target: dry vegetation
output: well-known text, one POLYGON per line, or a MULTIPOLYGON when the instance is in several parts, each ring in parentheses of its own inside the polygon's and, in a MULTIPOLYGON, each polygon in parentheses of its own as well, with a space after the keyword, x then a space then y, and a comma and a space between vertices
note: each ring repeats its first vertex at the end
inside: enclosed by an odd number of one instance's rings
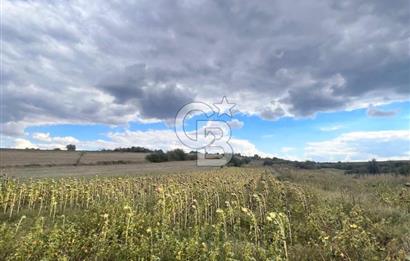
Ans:
POLYGON ((0 260, 213 260, 404 260, 410 254, 410 189, 402 184, 408 179, 394 176, 356 179, 336 171, 299 171, 286 167, 267 168, 228 168, 183 174, 139 177, 126 177, 41 179, 21 181, 15 180, 3 180, 0 186, 0 221, 0 260))
POLYGON ((0 181, 0 260, 405 260, 410 259, 410 191, 410 177, 389 175, 365 176, 344 175, 342 170, 328 169, 301 170, 282 163, 269 167, 258 166, 237 168, 207 169, 198 170, 194 161, 152 163, 144 162, 143 153, 103 152, 27 151, 2 151, 2 177, 0 181), (3 167, 14 164, 19 167, 3 167))

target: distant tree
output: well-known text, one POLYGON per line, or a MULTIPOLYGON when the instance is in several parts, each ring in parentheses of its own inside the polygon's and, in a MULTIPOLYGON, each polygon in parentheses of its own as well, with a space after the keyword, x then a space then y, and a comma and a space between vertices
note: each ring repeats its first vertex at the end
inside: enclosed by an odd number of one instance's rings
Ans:
POLYGON ((307 160, 308 161, 302 162, 297 162, 296 161, 295 166, 302 169, 315 169, 317 168, 316 164, 317 166, 316 162, 307 160))
POLYGON ((75 151, 76 149, 76 145, 72 144, 68 144, 66 147, 67 151, 75 151))
POLYGON ((181 149, 174 149, 176 150, 169 151, 167 152, 167 156, 169 161, 182 161, 187 160, 188 157, 186 153, 181 149))
POLYGON ((250 163, 251 159, 247 157, 239 156, 238 157, 235 153, 227 165, 230 166, 241 167, 242 165, 250 163))
POLYGON ((400 166, 402 167, 398 168, 397 172, 402 175, 410 176, 410 164, 406 164, 408 165, 400 166))
POLYGON ((380 170, 378 165, 376 159, 372 159, 372 160, 368 162, 368 172, 371 174, 376 174, 380 173, 380 170))
POLYGON ((265 158, 263 162, 263 165, 266 166, 272 166, 274 164, 274 160, 269 158, 265 158))
POLYGON ((161 150, 159 150, 146 156, 146 160, 150 161, 151 162, 161 162, 168 161, 167 155, 161 150))
POLYGON ((197 158, 197 153, 196 151, 192 151, 188 153, 186 157, 186 160, 197 160, 198 156, 197 158))
POLYGON ((335 166, 335 168, 339 169, 343 169, 344 168, 344 164, 340 161, 338 161, 335 166))
POLYGON ((172 150, 165 153, 161 150, 157 150, 153 152, 146 156, 146 160, 153 162, 175 161, 196 160, 197 158, 197 152, 193 151, 189 153, 185 153, 182 149, 174 149, 176 150, 172 150))
POLYGON ((117 152, 129 152, 144 153, 148 153, 153 152, 152 150, 142 147, 136 146, 138 147, 133 146, 132 147, 124 148, 117 148, 112 151, 117 152))

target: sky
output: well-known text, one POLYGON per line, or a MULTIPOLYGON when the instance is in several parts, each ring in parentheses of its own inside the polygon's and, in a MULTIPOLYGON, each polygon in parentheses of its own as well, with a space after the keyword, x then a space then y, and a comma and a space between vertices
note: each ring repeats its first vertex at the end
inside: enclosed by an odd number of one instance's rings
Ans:
POLYGON ((175 129, 175 117, 180 109, 193 102, 203 103, 216 112, 212 117, 197 112, 186 118, 185 127, 191 134, 201 132, 213 124, 197 125, 198 120, 221 120, 227 123, 231 133, 229 142, 236 153, 302 160, 329 161, 345 161, 410 159, 410 2, 406 0, 388 1, 341 0, 267 1, 189 1, 57 1, 37 1, 1 0, 1 148, 37 148, 44 149, 63 148, 68 144, 75 144, 79 150, 95 150, 134 146, 168 150, 176 148, 190 149, 180 142, 175 129), (232 107, 231 113, 221 114, 215 104, 220 104, 224 97, 232 107))

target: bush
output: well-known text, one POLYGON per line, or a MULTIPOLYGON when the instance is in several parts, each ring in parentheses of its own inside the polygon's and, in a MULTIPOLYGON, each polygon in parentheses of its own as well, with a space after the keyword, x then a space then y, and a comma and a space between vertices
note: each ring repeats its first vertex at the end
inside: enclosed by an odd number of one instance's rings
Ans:
POLYGON ((253 157, 253 160, 259 160, 262 158, 257 154, 256 153, 253 157))
POLYGON ((317 167, 316 163, 313 161, 306 161, 304 162, 297 162, 296 161, 295 166, 302 169, 316 169, 317 167))
POLYGON ((163 162, 168 161, 167 155, 161 150, 157 151, 154 151, 156 152, 150 154, 146 156, 146 160, 150 161, 151 162, 163 162))
POLYGON ((406 166, 401 166, 397 171, 398 174, 403 175, 410 175, 410 166, 408 165, 406 166))
POLYGON ((191 152, 187 154, 187 160, 197 160, 197 152, 193 151, 191 151, 191 152))
POLYGON ((274 163, 273 159, 267 158, 265 159, 264 160, 263 165, 266 166, 272 166, 274 163))
POLYGON ((176 150, 167 151, 169 152, 165 153, 161 150, 157 151, 146 156, 146 160, 150 161, 151 162, 156 162, 175 161, 196 160, 197 156, 196 152, 190 152, 189 154, 185 153, 182 149, 174 149, 176 150))
POLYGON ((186 153, 181 149, 174 149, 176 150, 168 151, 167 154, 168 161, 183 161, 188 159, 188 157, 186 153))
POLYGON ((231 166, 239 167, 245 164, 248 164, 251 160, 249 158, 245 157, 241 157, 234 155, 230 161, 230 162, 226 165, 231 166))

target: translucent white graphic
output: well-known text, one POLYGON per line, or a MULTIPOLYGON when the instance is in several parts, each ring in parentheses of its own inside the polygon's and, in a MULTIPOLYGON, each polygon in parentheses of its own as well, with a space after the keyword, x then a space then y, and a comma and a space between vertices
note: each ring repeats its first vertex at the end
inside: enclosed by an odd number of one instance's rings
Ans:
POLYGON ((233 155, 233 148, 229 142, 231 137, 231 129, 228 123, 222 120, 213 120, 209 119, 217 113, 218 118, 224 115, 232 117, 232 108, 236 105, 232 103, 229 103, 226 97, 223 97, 221 103, 216 103, 213 105, 217 108, 216 112, 213 107, 205 103, 199 102, 194 102, 187 104, 180 109, 175 119, 175 132, 181 143, 197 152, 197 166, 222 166, 228 163, 231 159, 233 155), (196 130, 193 132, 188 132, 185 128, 185 121, 197 113, 202 113, 210 120, 196 120, 196 130))

